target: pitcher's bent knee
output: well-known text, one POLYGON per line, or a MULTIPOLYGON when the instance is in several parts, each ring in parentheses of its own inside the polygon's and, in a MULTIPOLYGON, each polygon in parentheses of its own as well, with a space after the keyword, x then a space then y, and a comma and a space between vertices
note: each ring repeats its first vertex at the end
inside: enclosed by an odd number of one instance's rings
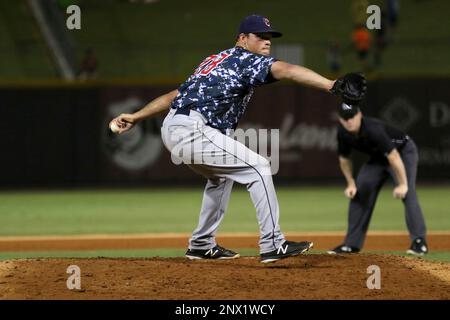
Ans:
POLYGON ((270 161, 265 158, 261 156, 259 156, 258 155, 257 160, 254 166, 259 173, 264 176, 271 175, 271 172, 270 161))

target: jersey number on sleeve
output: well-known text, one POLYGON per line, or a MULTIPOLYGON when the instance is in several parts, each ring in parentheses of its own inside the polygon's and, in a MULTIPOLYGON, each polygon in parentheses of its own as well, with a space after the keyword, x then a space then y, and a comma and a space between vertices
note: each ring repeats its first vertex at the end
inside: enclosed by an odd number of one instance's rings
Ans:
POLYGON ((207 75, 217 66, 230 55, 222 52, 220 55, 212 55, 204 60, 198 67, 195 71, 195 75, 199 74, 203 76, 207 75))

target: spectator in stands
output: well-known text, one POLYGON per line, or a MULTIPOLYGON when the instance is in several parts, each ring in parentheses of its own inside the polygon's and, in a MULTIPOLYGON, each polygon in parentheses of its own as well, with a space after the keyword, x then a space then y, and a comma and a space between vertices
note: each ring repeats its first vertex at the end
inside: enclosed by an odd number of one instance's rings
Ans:
POLYGON ((369 71, 368 57, 370 49, 371 43, 371 35, 369 31, 364 24, 359 24, 361 25, 356 25, 352 33, 352 38, 353 46, 362 65, 363 71, 369 71))
POLYGON ((327 62, 329 67, 332 72, 336 75, 340 72, 342 64, 341 57, 341 50, 338 42, 334 41, 332 41, 329 46, 327 50, 327 62))
POLYGON ((81 62, 81 64, 78 78, 82 80, 91 79, 93 79, 97 77, 98 73, 98 64, 99 66, 98 60, 93 49, 94 48, 90 48, 86 49, 85 54, 81 62))
POLYGON ((395 29, 398 23, 399 8, 399 4, 398 0, 386 0, 386 4, 387 12, 388 16, 389 26, 391 29, 395 29))

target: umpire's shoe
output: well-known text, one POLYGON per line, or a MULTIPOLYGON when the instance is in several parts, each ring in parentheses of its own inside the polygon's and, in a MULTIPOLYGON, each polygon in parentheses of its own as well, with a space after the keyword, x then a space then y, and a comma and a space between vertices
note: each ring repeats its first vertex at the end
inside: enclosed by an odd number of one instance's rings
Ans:
POLYGON ((329 254, 342 254, 359 253, 360 251, 360 249, 358 248, 345 245, 340 245, 335 248, 326 252, 329 254))
POLYGON ((207 259, 235 259, 240 257, 241 256, 237 253, 231 250, 229 250, 218 245, 217 244, 214 248, 208 249, 188 249, 185 255, 188 258, 192 260, 207 259))
POLYGON ((264 253, 260 255, 260 263, 267 263, 274 262, 278 260, 301 254, 306 252, 313 247, 313 243, 305 241, 306 242, 299 242, 285 241, 279 248, 270 252, 264 253))
POLYGON ((421 256, 428 253, 428 247, 426 242, 425 239, 418 237, 420 238, 416 238, 412 243, 410 249, 407 250, 407 254, 421 256))

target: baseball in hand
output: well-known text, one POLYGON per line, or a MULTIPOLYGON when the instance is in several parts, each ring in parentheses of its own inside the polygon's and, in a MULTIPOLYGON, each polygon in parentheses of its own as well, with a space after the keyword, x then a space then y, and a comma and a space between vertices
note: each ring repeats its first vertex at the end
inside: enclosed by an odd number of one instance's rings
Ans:
POLYGON ((112 121, 110 124, 110 130, 114 133, 120 132, 119 131, 120 129, 117 123, 115 122, 117 121, 112 121))

